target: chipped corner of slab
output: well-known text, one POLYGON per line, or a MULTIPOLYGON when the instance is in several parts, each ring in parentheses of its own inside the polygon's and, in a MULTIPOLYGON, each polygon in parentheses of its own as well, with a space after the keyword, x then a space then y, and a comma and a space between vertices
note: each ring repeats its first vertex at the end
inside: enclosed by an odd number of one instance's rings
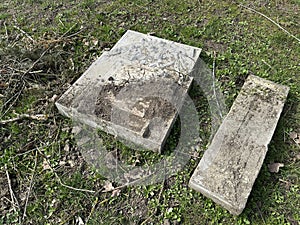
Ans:
POLYGON ((225 208, 232 214, 237 215, 242 212, 247 202, 248 197, 259 172, 268 149, 267 146, 271 140, 288 94, 289 88, 258 77, 251 75, 247 79, 239 94, 233 104, 230 110, 213 139, 210 145, 204 154, 192 176, 189 183, 190 187, 200 192, 225 208))
POLYGON ((241 205, 237 205, 230 203, 220 195, 219 195, 216 193, 211 191, 204 186, 201 185, 201 181, 197 180, 194 175, 190 180, 188 186, 193 189, 201 193, 205 196, 211 199, 216 203, 222 206, 226 209, 233 215, 237 215, 241 214, 244 208, 246 203, 244 203, 241 205))

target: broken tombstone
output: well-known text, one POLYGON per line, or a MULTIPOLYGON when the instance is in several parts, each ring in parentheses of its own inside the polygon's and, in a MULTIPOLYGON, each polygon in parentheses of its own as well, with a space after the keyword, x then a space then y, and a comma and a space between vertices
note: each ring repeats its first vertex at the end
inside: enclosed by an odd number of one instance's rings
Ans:
POLYGON ((201 49, 181 44, 128 30, 110 51, 103 53, 71 87, 58 100, 55 104, 61 113, 75 120, 78 120, 92 127, 100 129, 140 147, 151 150, 156 152, 160 152, 176 119, 185 97, 191 85, 193 79, 189 76, 198 65, 201 49))
POLYGON ((204 154, 192 176, 189 183, 190 187, 200 192, 225 208, 235 215, 241 214, 246 204, 249 195, 263 163, 270 142, 274 132, 288 94, 289 88, 258 77, 250 75, 247 79, 243 87, 217 132, 214 137, 210 145, 204 154))

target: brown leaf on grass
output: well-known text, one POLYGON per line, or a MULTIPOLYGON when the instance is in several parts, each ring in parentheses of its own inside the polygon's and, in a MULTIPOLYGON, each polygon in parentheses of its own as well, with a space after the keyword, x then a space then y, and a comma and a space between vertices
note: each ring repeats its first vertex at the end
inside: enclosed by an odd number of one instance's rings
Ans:
POLYGON ((296 139, 298 136, 299 135, 295 132, 291 132, 290 135, 291 140, 292 139, 296 139))
POLYGON ((79 216, 74 217, 76 218, 76 224, 79 225, 84 225, 83 219, 79 216))
POLYGON ((51 169, 50 165, 49 165, 47 160, 45 158, 43 161, 42 167, 43 165, 43 170, 47 170, 51 169))
POLYGON ((274 173, 278 173, 280 168, 280 167, 284 167, 284 164, 282 163, 273 163, 268 165, 269 172, 274 173))
POLYGON ((293 131, 294 132, 291 132, 289 136, 290 136, 290 137, 296 144, 300 144, 300 134, 297 133, 293 131))
POLYGON ((70 167, 74 167, 75 166, 75 162, 73 160, 69 160, 67 161, 70 167))
POLYGON ((58 98, 59 96, 55 94, 50 98, 50 102, 55 102, 58 98))
POLYGON ((97 46, 99 41, 95 38, 94 37, 91 41, 95 47, 96 46, 97 46))
POLYGON ((64 151, 67 152, 69 152, 70 148, 69 144, 66 144, 64 147, 64 151))
POLYGON ((121 190, 120 189, 116 189, 112 191, 112 193, 111 197, 115 197, 120 195, 121 190))
POLYGON ((105 182, 104 186, 103 186, 105 190, 103 191, 108 192, 114 190, 114 188, 111 182, 109 181, 105 181, 105 182))

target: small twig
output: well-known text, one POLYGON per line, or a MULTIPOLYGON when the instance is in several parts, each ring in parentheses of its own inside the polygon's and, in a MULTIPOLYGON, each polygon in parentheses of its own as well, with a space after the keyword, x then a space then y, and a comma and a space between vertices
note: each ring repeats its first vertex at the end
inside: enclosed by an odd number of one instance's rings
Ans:
POLYGON ((10 203, 11 204, 13 204, 13 202, 9 199, 7 197, 3 196, 3 200, 4 199, 10 203))
POLYGON ((5 166, 5 170, 7 178, 9 191, 10 193, 11 198, 12 206, 15 212, 17 212, 16 208, 15 207, 16 204, 19 208, 19 205, 12 189, 11 181, 10 178, 7 168, 6 164, 5 166))
POLYGON ((23 34, 34 43, 36 43, 36 42, 30 35, 20 28, 18 26, 14 25, 13 27, 18 30, 23 34))
MULTIPOLYGON (((127 187, 131 185, 139 182, 140 180, 138 179, 136 180, 135 180, 131 182, 129 182, 125 184, 114 188, 110 190, 103 190, 102 193, 111 192, 115 190, 121 189, 127 187)), ((150 177, 154 174, 151 174, 147 176, 142 178, 143 179, 147 178, 145 177, 150 177)))
POLYGON ((60 20, 62 19, 59 19, 59 21, 63 27, 65 27, 64 23, 60 20))
POLYGON ((295 39, 300 43, 300 39, 295 36, 288 31, 280 25, 270 18, 262 13, 255 10, 249 7, 245 6, 241 4, 239 5, 242 7, 248 9, 248 10, 258 14, 262 16, 271 22, 286 33, 290 36, 295 39))
POLYGON ((51 45, 59 43, 63 41, 69 41, 67 40, 81 33, 81 31, 82 33, 84 29, 82 29, 74 33, 67 36, 65 36, 66 33, 61 36, 57 39, 48 40, 44 40, 37 43, 40 44, 44 44, 48 45, 53 44, 51 45))
POLYGON ((6 23, 4 20, 4 25, 6 37, 7 41, 9 36, 8 35, 8 33, 6 23))
POLYGON ((72 31, 77 24, 77 23, 75 24, 67 31, 59 37, 56 39, 48 40, 44 40, 37 43, 40 44, 45 44, 49 45, 50 44, 54 44, 64 41, 66 41, 71 38, 78 35, 80 33, 84 31, 85 30, 84 28, 79 30, 79 31, 76 32, 67 36, 66 35, 71 31, 72 31))
MULTIPOLYGON (((158 208, 155 208, 154 212, 145 220, 140 224, 142 225, 146 224, 149 220, 150 219, 154 216, 155 216, 155 215, 157 212, 158 208)), ((160 203, 161 196, 164 188, 165 180, 162 182, 162 186, 159 193, 158 200, 160 203)))
POLYGON ((31 68, 29 68, 25 71, 24 72, 21 78, 22 80, 24 76, 31 71, 38 62, 43 58, 45 54, 49 51, 50 47, 48 47, 40 56, 30 67, 31 68))
POLYGON ((49 161, 39 149, 38 147, 37 149, 41 155, 43 155, 50 169, 53 173, 57 179, 60 184, 60 185, 73 190, 85 192, 93 193, 97 192, 93 190, 83 189, 77 188, 64 184, 61 179, 52 167, 49 161))
POLYGON ((279 178, 279 182, 280 181, 288 185, 292 184, 291 183, 282 179, 279 178))
MULTIPOLYGON (((159 193, 158 200, 160 201, 163 190, 164 190, 165 180, 163 180, 162 185, 162 186, 159 193)), ((157 208, 156 211, 157 213, 157 208)))
POLYGON ((95 209, 96 205, 97 205, 99 200, 97 196, 96 199, 94 202, 91 210, 88 217, 87 218, 85 223, 88 224, 88 222, 90 219, 90 218, 92 215, 95 209))
POLYGON ((66 219, 62 221, 59 225, 69 224, 70 223, 66 223, 69 222, 69 219, 70 221, 72 217, 77 213, 78 213, 78 209, 77 211, 72 212, 66 219))
POLYGON ((255 203, 261 217, 264 224, 266 224, 265 220, 264 219, 261 211, 257 204, 258 203, 255 203))
POLYGON ((69 27, 71 28, 67 30, 60 38, 66 37, 64 36, 66 35, 71 31, 77 26, 77 23, 76 23, 71 27, 69 27))
POLYGON ((294 139, 292 139, 297 146, 299 149, 300 147, 300 146, 296 140, 294 139))
MULTIPOLYGON (((31 72, 31 71, 38 62, 43 58, 46 53, 50 50, 51 46, 49 46, 40 56, 30 67, 30 68, 25 71, 24 72, 21 78, 23 79, 23 78, 26 74, 31 72)), ((72 30, 77 24, 77 23, 75 24, 66 32, 57 40, 54 41, 59 42, 64 39, 64 36, 72 30)), ((79 31, 74 34, 68 36, 65 38, 69 38, 74 36, 81 32, 83 30, 81 30, 79 31)))
POLYGON ((60 177, 55 173, 55 175, 59 181, 60 185, 61 185, 67 188, 77 191, 87 192, 91 193, 95 193, 95 191, 93 190, 83 189, 77 188, 67 185, 62 182, 60 177))
POLYGON ((5 168, 8 184, 8 185, 10 193, 12 205, 15 212, 16 212, 15 206, 13 205, 15 205, 14 198, 14 194, 11 186, 11 182, 8 171, 7 172, 7 168, 5 164, 5 168))
POLYGON ((32 187, 33 187, 33 180, 35 173, 37 165, 37 161, 38 157, 37 151, 36 150, 35 161, 34 167, 33 171, 29 186, 29 188, 26 198, 24 209, 22 220, 23 221, 25 219, 27 207, 28 201, 32 187))
POLYGON ((8 108, 0 117, 1 118, 6 115, 7 111, 8 112, 18 99, 22 92, 25 86, 25 82, 23 80, 23 84, 18 93, 14 94, 9 100, 4 103, 1 110, 3 109, 5 105, 7 105, 15 96, 15 98, 8 108))
POLYGON ((261 61, 266 65, 270 68, 268 69, 272 69, 272 66, 263 59, 261 61))
POLYGON ((27 151, 21 153, 17 153, 13 158, 14 158, 24 155, 28 154, 36 150, 36 148, 32 149, 31 149, 27 151))
POLYGON ((112 192, 112 191, 124 188, 132 184, 134 184, 138 182, 138 180, 134 180, 136 181, 130 182, 125 184, 114 188, 110 190, 106 190, 100 191, 103 193, 112 192))
POLYGON ((67 39, 71 38, 72 37, 77 36, 79 33, 84 32, 82 31, 86 29, 82 29, 78 31, 65 37, 67 39))
POLYGON ((18 115, 17 117, 6 120, 4 120, 0 121, 0 124, 4 125, 5 124, 12 122, 13 122, 24 119, 42 120, 46 120, 50 117, 48 115, 40 114, 33 115, 25 114, 20 114, 22 115, 18 115))
MULTIPOLYGON (((27 73, 25 72, 27 71, 18 69, 8 66, 6 67, 14 71, 22 73, 27 73)), ((32 71, 28 73, 30 74, 34 74, 43 72, 43 70, 36 70, 38 71, 32 71)))

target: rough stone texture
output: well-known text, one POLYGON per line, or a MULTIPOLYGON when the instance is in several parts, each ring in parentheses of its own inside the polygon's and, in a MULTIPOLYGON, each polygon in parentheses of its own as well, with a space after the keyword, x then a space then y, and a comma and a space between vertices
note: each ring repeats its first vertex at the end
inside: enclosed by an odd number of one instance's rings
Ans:
POLYGON ((289 91, 288 87, 277 84, 255 76, 249 76, 235 101, 232 106, 230 111, 224 120, 214 137, 211 144, 207 150, 193 174, 190 180, 189 186, 205 195, 221 205, 235 215, 241 214, 245 206, 253 185, 259 172, 268 149, 267 147, 273 135, 287 96, 289 91))
POLYGON ((79 120, 89 125, 103 130, 111 134, 119 137, 144 148, 160 152, 164 144, 177 115, 176 109, 179 110, 182 104, 184 97, 192 83, 192 79, 189 75, 193 72, 194 68, 198 68, 199 58, 201 49, 177 43, 132 31, 127 31, 111 50, 102 54, 56 103, 57 107, 61 113, 76 120, 79 120))

